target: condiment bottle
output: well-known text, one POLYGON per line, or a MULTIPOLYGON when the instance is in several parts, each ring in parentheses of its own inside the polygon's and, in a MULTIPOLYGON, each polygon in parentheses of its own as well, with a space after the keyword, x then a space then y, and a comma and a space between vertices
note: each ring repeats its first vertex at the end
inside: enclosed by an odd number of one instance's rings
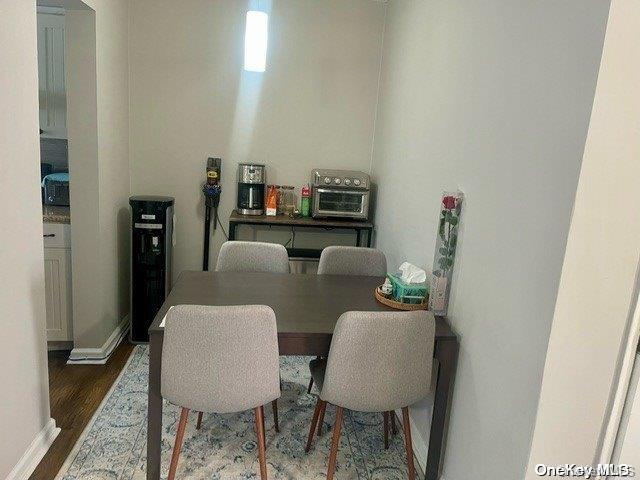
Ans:
POLYGON ((282 200, 284 211, 283 213, 291 217, 293 217, 294 212, 295 208, 295 202, 294 193, 295 187, 291 186, 286 186, 282 186, 282 192, 283 200, 282 200))
POLYGON ((309 185, 304 185, 301 190, 301 212, 303 217, 310 217, 310 194, 311 196, 309 185))
POLYGON ((277 189, 275 185, 269 185, 268 188, 267 198, 266 205, 266 216, 275 216, 277 212, 277 189))

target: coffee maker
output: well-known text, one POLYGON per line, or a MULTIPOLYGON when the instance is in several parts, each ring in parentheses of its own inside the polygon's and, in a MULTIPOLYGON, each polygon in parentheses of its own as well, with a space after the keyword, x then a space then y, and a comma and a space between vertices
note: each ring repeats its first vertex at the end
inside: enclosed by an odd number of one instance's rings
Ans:
POLYGON ((245 163, 240 163, 238 169, 237 210, 239 214, 248 215, 260 215, 264 214, 266 171, 265 165, 261 164, 245 163))

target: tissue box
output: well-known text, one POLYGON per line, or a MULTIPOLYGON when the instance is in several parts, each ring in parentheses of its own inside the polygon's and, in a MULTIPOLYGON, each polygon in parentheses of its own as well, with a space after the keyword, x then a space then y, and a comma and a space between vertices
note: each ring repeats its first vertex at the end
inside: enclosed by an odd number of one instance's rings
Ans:
POLYGON ((409 284, 404 282, 398 276, 391 274, 387 275, 393 287, 393 296, 395 300, 403 303, 416 304, 422 304, 428 293, 427 287, 426 283, 409 284))

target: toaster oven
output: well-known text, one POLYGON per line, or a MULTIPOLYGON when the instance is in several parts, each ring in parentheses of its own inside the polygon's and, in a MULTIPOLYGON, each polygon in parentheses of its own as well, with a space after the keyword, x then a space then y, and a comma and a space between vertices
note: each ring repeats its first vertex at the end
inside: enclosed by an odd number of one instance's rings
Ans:
POLYGON ((312 217, 317 218, 340 218, 366 220, 369 216, 370 192, 370 178, 368 174, 359 171, 313 169, 311 178, 312 190, 312 217))
POLYGON ((42 183, 44 203, 47 205, 68 206, 70 205, 69 198, 69 177, 68 173, 56 173, 45 176, 42 183))

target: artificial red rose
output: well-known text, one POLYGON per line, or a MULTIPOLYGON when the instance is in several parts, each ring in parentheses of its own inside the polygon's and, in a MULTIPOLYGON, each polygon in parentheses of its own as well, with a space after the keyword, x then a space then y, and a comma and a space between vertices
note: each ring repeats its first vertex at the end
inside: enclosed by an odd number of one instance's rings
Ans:
POLYGON ((444 197, 443 198, 442 203, 445 209, 449 210, 453 210, 456 206, 456 198, 453 196, 446 196, 444 197))

